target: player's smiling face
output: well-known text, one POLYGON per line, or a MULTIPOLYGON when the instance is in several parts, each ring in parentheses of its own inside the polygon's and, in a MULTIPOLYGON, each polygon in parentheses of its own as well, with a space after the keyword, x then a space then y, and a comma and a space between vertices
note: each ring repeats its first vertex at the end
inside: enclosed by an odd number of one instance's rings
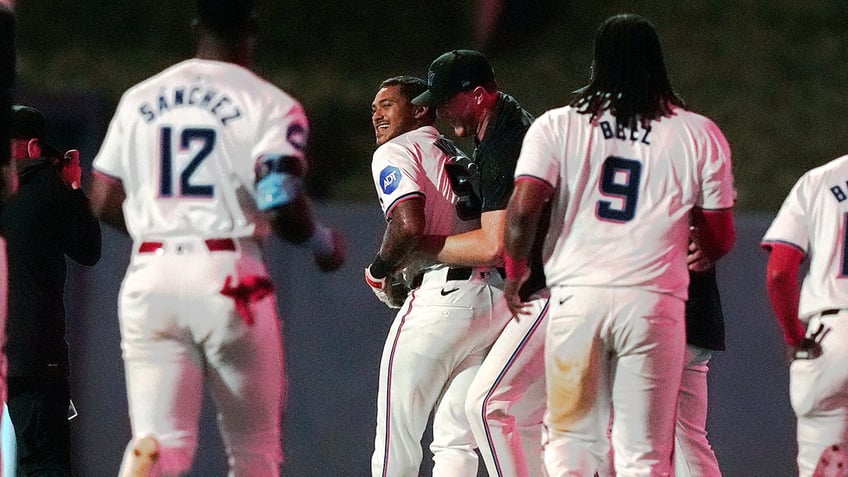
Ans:
POLYGON ((476 104, 475 97, 475 93, 473 90, 458 93, 437 108, 437 114, 441 117, 448 121, 458 137, 466 137, 475 133, 476 129, 476 121, 475 108, 476 104))
POLYGON ((411 104, 410 100, 401 94, 399 85, 391 85, 379 90, 372 104, 372 123, 374 127, 377 146, 381 145, 390 140, 415 128, 416 124, 415 113, 415 106, 411 104))

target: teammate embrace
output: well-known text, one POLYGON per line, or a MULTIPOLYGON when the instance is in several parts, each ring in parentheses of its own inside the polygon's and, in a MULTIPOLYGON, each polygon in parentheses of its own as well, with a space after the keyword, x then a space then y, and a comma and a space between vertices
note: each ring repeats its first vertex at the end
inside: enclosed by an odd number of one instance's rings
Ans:
MULTIPOLYGON (((722 347, 721 338, 686 348, 686 305, 690 272, 708 273, 697 290, 720 313, 712 265, 735 244, 732 208, 735 201, 729 146, 716 124, 686 108, 670 87, 657 34, 649 21, 635 15, 615 15, 602 24, 596 37, 592 79, 568 106, 549 111, 535 120, 510 96, 498 91, 491 66, 481 53, 462 49, 443 54, 429 66, 427 91, 410 101, 408 90, 398 102, 410 111, 435 109, 459 137, 474 137, 475 149, 470 161, 440 161, 408 153, 428 149, 411 146, 412 132, 379 140, 392 125, 382 114, 382 89, 375 101, 374 127, 379 141, 372 168, 381 203, 389 222, 380 253, 366 271, 366 279, 380 298, 389 301, 390 282, 409 264, 431 263, 422 281, 413 281, 388 338, 381 369, 377 444, 372 464, 373 476, 414 476, 420 461, 421 425, 435 405, 434 435, 435 475, 442 475, 447 456, 460 456, 449 475, 475 476, 476 458, 467 447, 478 445, 490 476, 661 475, 721 475, 703 429, 706 419, 706 346, 722 347), (506 284, 490 279, 484 290, 496 300, 467 314, 470 321, 488 319, 484 326, 462 325, 483 337, 471 355, 451 347, 462 319, 433 292, 477 280, 479 267, 505 266, 506 284), (397 185, 423 179, 437 185, 459 164, 468 171, 462 194, 479 194, 480 220, 474 231, 435 226, 457 203, 458 188, 443 196, 397 185), (394 408, 420 402, 419 396, 443 396, 411 411, 415 428, 386 426, 394 408), (396 435, 406 435, 404 467, 394 467, 396 435), (409 387, 431 365, 439 365, 442 377, 409 387), (397 214, 412 200, 420 203, 415 222, 397 214), (701 376, 681 388, 685 366, 701 376), (415 314, 432 304, 450 320, 437 320, 434 312, 415 314), (448 205, 440 217, 426 212, 435 204, 448 205), (429 340, 404 339, 402 334, 412 329, 429 340), (400 229, 411 222, 417 225, 402 241, 400 229), (476 441, 470 442, 457 424, 471 430, 476 441), (420 359, 396 359, 411 352, 420 359), (461 439, 445 441, 446 432, 461 439), (458 399, 457 390, 469 391, 458 399), (680 414, 685 425, 675 424, 680 414)), ((428 145, 437 138, 431 130, 428 145)))

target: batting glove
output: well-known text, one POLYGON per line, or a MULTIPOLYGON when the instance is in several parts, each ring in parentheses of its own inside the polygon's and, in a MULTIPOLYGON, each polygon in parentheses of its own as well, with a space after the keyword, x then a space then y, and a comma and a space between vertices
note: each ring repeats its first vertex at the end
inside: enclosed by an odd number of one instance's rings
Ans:
POLYGON ((391 285, 391 278, 387 277, 380 278, 376 278, 371 274, 370 267, 365 267, 365 280, 379 300, 392 309, 399 309, 402 304, 393 299, 390 293, 391 285))

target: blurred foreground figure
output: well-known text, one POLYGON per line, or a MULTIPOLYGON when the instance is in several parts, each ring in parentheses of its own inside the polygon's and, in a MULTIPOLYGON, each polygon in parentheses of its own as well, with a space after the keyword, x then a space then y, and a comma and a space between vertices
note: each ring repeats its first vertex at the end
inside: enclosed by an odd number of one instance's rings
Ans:
POLYGON ((190 471, 198 440, 198 423, 204 384, 208 384, 217 407, 219 426, 232 477, 279 475, 281 463, 281 417, 285 387, 282 338, 274 289, 262 256, 261 240, 273 232, 285 240, 308 247, 322 271, 333 271, 343 264, 344 250, 341 236, 317 220, 303 188, 308 122, 301 103, 251 72, 257 25, 252 2, 241 0, 197 0, 196 55, 129 89, 123 96, 93 166, 97 173, 92 192, 93 206, 100 219, 128 233, 133 240, 132 258, 121 288, 118 307, 133 439, 127 447, 120 476, 180 476, 190 471))

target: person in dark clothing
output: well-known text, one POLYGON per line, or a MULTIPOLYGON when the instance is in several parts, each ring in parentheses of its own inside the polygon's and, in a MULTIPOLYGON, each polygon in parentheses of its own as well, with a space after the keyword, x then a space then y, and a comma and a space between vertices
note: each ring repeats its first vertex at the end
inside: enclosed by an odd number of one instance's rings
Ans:
POLYGON ((99 223, 91 211, 88 199, 80 187, 81 170, 78 155, 69 151, 68 158, 45 142, 45 121, 43 115, 31 106, 13 106, 11 151, 17 167, 19 183, 18 193, 5 205, 0 216, 0 225, 7 242, 9 278, 9 308, 6 349, 8 361, 8 406, 17 441, 18 469, 26 475, 70 476, 70 440, 68 416, 70 400, 69 379, 69 349, 65 337, 64 287, 66 276, 65 255, 81 265, 94 265, 99 260, 101 251, 101 233, 99 223))
MULTIPOLYGON (((17 177, 11 161, 10 149, 12 89, 15 78, 16 55, 15 44, 16 20, 13 11, 4 4, 0 3, 0 206, 17 191, 17 177)), ((6 357, 0 345, 0 401, 2 405, 0 423, 0 475, 13 476, 16 472, 15 465, 14 437, 6 406, 7 397, 6 376, 6 357)), ((0 235, 0 344, 5 342, 8 290, 6 244, 4 239, 0 235)))
POLYGON ((675 474, 679 477, 720 477, 721 473, 715 453, 707 437, 706 425, 708 410, 708 388, 707 377, 713 352, 725 350, 725 333, 724 318, 714 262, 704 258, 702 251, 693 241, 689 248, 688 263, 690 280, 685 311, 687 345, 685 354, 683 376, 678 397, 678 405, 675 429, 675 447, 674 456, 675 474))

